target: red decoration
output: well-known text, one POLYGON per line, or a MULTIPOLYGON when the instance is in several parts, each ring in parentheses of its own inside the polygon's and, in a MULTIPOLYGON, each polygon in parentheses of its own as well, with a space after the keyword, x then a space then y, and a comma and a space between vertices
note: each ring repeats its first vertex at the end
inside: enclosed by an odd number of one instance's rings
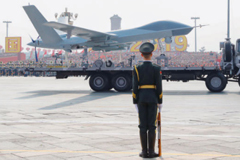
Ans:
POLYGON ((44 51, 43 58, 46 54, 47 56, 47 50, 44 49, 44 51))
POLYGON ((55 50, 52 50, 52 58, 55 54, 55 50))
POLYGON ((41 49, 39 48, 40 49, 36 49, 38 50, 37 57, 39 57, 41 49))
POLYGON ((34 51, 34 49, 32 49, 30 56, 30 60, 32 57, 32 55, 34 51))
POLYGON ((59 50, 58 54, 59 53, 61 56, 63 51, 61 50, 60 50, 59 50))

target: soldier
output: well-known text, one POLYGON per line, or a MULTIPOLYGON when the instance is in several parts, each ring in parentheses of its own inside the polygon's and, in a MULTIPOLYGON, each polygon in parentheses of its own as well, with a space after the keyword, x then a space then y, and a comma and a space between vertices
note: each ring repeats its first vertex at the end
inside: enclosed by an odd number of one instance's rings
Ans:
POLYGON ((158 108, 161 110, 162 106, 162 79, 161 70, 160 66, 156 65, 151 62, 152 54, 154 47, 153 43, 146 42, 140 46, 140 51, 144 61, 143 63, 136 66, 134 66, 133 77, 133 102, 138 110, 139 114, 139 119, 140 139, 142 148, 142 152, 138 156, 145 158, 149 158, 158 157, 158 154, 154 151, 156 135, 156 127, 158 108))
POLYGON ((0 76, 3 76, 3 70, 4 69, 0 68, 0 76))

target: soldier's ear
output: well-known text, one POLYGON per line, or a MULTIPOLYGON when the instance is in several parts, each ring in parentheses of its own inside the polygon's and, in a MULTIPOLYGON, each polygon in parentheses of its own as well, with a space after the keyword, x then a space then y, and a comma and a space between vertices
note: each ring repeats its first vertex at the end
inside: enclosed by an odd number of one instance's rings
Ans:
POLYGON ((150 56, 152 57, 153 55, 151 52, 150 56))
POLYGON ((144 57, 142 53, 141 55, 143 57, 144 57))

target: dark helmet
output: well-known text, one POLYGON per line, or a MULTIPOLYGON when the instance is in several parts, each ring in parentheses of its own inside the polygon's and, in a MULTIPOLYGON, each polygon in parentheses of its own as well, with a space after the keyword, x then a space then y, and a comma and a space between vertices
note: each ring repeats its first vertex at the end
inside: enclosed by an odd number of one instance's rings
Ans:
POLYGON ((143 43, 140 47, 140 49, 139 49, 142 54, 147 55, 152 53, 154 49, 154 45, 153 44, 149 42, 147 42, 143 43))

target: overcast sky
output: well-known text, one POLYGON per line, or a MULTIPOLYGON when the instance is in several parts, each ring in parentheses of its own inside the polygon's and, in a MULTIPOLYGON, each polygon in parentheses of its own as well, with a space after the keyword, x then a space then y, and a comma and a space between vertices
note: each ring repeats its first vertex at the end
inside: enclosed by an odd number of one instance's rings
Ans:
MULTIPOLYGON (((6 28, 6 24, 1 22, 7 20, 12 21, 9 27, 9 36, 21 36, 23 39, 23 47, 26 47, 26 43, 31 41, 28 35, 30 35, 36 39, 38 35, 23 9, 22 6, 27 5, 29 3, 35 5, 49 22, 55 20, 54 14, 64 12, 66 7, 73 13, 78 13, 79 17, 74 23, 74 25, 103 32, 110 31, 110 17, 117 13, 122 19, 122 29, 133 28, 156 21, 163 20, 171 20, 180 22, 194 27, 194 22, 191 17, 196 16, 200 17, 196 24, 209 24, 209 26, 198 29, 197 35, 198 41, 198 49, 203 46, 205 46, 207 51, 219 51, 219 42, 224 40, 227 36, 227 0, 69 0, 65 1, 57 0, 1 0, 0 19, 0 45, 5 45, 6 28)), ((231 33, 232 42, 235 42, 238 37, 240 38, 240 13, 239 15, 240 0, 231 0, 231 33)), ((187 37, 189 46, 188 51, 194 51, 194 30, 187 37)))

